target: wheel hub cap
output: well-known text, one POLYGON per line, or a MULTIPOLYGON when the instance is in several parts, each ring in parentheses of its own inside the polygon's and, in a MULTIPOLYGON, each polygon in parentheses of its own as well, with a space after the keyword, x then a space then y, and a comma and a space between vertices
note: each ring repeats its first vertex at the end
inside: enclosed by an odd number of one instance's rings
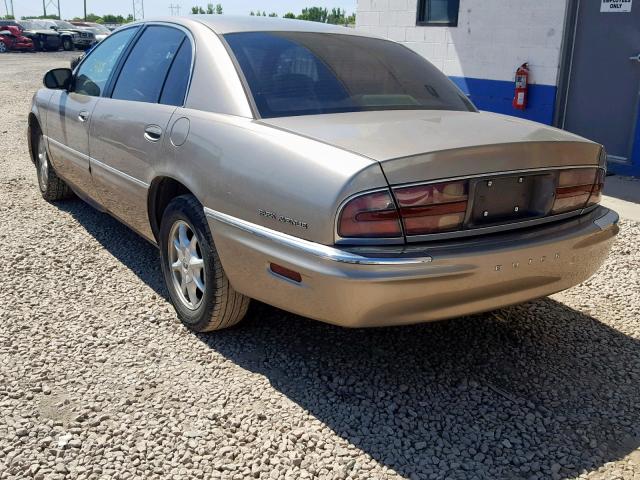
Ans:
POLYGON ((179 219, 173 225, 170 232, 168 246, 168 259, 174 287, 181 302, 189 309, 197 309, 201 303, 205 292, 205 277, 204 264, 198 239, 194 231, 189 224, 179 219))

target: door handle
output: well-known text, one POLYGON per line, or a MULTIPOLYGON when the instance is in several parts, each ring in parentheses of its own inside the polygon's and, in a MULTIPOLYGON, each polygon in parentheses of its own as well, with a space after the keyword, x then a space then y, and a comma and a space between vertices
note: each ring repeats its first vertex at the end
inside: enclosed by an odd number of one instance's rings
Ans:
POLYGON ((147 125, 144 131, 144 135, 145 139, 149 141, 154 142, 158 141, 161 137, 162 133, 162 128, 157 125, 147 125))
POLYGON ((78 119, 80 122, 84 122, 88 119, 89 115, 89 112, 85 111, 80 111, 78 114, 78 119))
POLYGON ((640 63, 640 54, 637 54, 639 55, 629 57, 629 60, 636 61, 640 63))

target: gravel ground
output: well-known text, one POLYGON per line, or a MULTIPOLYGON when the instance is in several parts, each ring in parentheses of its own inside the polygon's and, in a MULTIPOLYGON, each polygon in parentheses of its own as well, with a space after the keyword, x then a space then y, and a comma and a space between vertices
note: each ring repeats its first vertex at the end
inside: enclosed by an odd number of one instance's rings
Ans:
POLYGON ((591 280, 563 294, 491 313, 420 326, 374 330, 346 330, 303 319, 263 305, 255 305, 239 328, 207 336, 190 334, 176 319, 162 284, 157 251, 119 223, 77 200, 51 205, 41 200, 25 142, 26 120, 30 99, 46 69, 68 64, 70 54, 5 54, 0 59, 3 80, 0 84, 0 222, 0 479, 45 478, 357 478, 361 479, 432 478, 544 479, 557 478, 640 479, 640 255, 637 250, 640 224, 627 222, 605 267, 591 280))

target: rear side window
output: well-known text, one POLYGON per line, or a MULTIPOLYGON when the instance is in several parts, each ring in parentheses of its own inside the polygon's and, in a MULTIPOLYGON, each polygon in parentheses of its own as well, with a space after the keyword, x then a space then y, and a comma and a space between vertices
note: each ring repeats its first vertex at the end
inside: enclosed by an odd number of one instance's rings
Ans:
POLYGON ((160 99, 160 103, 168 105, 182 106, 184 102, 190 76, 192 57, 192 48, 189 40, 185 37, 177 53, 171 66, 162 90, 160 99))
POLYGON ((87 58, 81 64, 76 74, 74 82, 74 91, 77 93, 92 96, 99 96, 101 95, 117 61, 125 47, 136 32, 138 28, 129 28, 113 34, 104 40, 92 50, 87 58))
POLYGON ((261 116, 270 117, 361 111, 411 109, 475 111, 475 107, 446 76, 424 58, 406 47, 390 41, 347 34, 331 34, 311 32, 244 32, 228 34, 224 36, 237 60, 261 116))
POLYGON ((157 103, 167 74, 180 47, 186 36, 182 31, 169 27, 153 25, 147 28, 140 37, 131 51, 119 75, 112 94, 112 98, 117 99, 153 103, 157 103))

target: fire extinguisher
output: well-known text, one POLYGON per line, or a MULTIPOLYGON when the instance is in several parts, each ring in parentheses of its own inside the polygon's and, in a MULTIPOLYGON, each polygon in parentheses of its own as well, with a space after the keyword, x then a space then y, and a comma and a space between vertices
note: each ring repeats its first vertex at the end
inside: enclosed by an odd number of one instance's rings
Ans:
POLYGON ((517 70, 515 76, 515 92, 512 104, 515 109, 524 110, 526 109, 528 92, 528 86, 529 68, 528 63, 523 63, 517 70))

